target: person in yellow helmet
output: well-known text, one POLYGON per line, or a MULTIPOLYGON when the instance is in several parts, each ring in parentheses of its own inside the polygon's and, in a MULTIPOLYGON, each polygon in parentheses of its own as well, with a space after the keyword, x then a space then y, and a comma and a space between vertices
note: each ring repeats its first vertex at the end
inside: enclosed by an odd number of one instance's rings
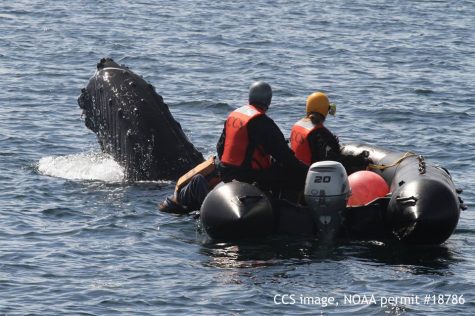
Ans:
POLYGON ((298 121, 294 124, 291 131, 290 142, 291 148, 294 152, 296 157, 307 165, 310 165, 315 162, 325 160, 331 160, 340 161, 341 157, 341 152, 338 137, 336 136, 323 125, 328 114, 334 115, 336 111, 335 105, 331 104, 326 94, 319 92, 315 92, 308 96, 306 103, 306 116, 298 121))

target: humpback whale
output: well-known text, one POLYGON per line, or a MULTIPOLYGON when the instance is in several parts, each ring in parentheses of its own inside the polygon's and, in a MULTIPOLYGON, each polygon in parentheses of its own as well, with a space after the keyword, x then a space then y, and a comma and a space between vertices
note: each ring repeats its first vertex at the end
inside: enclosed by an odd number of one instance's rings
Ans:
MULTIPOLYGON (((410 152, 403 153, 369 145, 352 143, 342 146, 342 154, 351 169, 360 170, 366 169, 368 164, 360 165, 361 157, 368 157, 373 163, 369 166, 371 171, 381 176, 390 188, 390 194, 358 206, 346 206, 349 184, 342 180, 348 177, 344 168, 339 162, 317 162, 309 168, 304 193, 306 205, 292 203, 285 199, 273 197, 248 183, 225 183, 210 192, 201 206, 200 215, 203 228, 211 238, 223 239, 250 238, 273 233, 292 234, 342 235, 357 239, 386 240, 396 240, 411 244, 441 244, 454 232, 462 209, 467 209, 459 195, 463 191, 456 188, 451 176, 446 169, 425 161, 424 157, 410 152)), ((97 65, 97 70, 78 98, 78 104, 85 114, 85 125, 96 134, 103 151, 112 155, 117 162, 124 166, 126 177, 130 180, 174 180, 205 160, 202 155, 187 138, 180 125, 173 117, 163 99, 149 83, 123 65, 119 65, 111 59, 102 59, 97 65)))
POLYGON ((118 64, 109 58, 103 58, 97 65, 97 70, 86 86, 81 91, 78 101, 79 106, 83 111, 86 126, 96 134, 102 151, 111 155, 124 169, 126 178, 131 181, 148 180, 174 180, 204 160, 202 155, 187 138, 180 125, 172 116, 167 105, 152 85, 123 65, 118 64))

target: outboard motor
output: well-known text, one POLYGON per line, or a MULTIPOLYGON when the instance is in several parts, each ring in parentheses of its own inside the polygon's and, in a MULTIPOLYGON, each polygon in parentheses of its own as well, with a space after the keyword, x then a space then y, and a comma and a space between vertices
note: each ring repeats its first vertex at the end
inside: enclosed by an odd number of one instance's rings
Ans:
POLYGON ((313 213, 314 222, 316 225, 318 236, 324 239, 333 239, 340 229, 342 224, 342 215, 349 197, 350 192, 347 174, 345 169, 341 163, 333 161, 321 161, 311 165, 307 174, 304 193, 306 202, 308 206, 313 213))

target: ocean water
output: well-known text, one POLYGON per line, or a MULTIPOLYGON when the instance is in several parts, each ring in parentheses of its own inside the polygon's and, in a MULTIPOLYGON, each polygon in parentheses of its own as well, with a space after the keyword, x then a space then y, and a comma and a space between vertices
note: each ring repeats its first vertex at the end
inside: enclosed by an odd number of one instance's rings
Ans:
POLYGON ((473 315, 475 311, 475 233, 473 212, 475 203, 475 6, 473 1, 251 1, 19 1, 0 1, 0 315, 296 315, 473 315), (338 106, 337 115, 326 123, 344 142, 359 141, 403 151, 412 150, 449 169, 469 209, 462 213, 456 230, 447 242, 437 247, 411 247, 374 242, 342 241, 328 246, 309 239, 272 238, 243 243, 215 243, 200 231, 196 217, 158 213, 156 204, 173 191, 174 183, 166 181, 130 183, 123 181, 123 170, 109 157, 101 154, 94 134, 85 127, 76 98, 94 72, 96 63, 103 57, 111 57, 140 74, 157 88, 193 143, 206 156, 212 154, 227 113, 246 102, 248 86, 256 79, 267 80, 275 90, 270 115, 288 137, 292 124, 303 115, 306 95, 318 90, 325 91, 338 106))

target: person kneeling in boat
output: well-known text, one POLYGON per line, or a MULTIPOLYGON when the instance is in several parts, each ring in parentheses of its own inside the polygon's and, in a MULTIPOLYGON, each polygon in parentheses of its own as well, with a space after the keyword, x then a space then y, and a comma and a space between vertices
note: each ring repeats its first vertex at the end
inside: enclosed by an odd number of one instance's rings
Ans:
POLYGON ((275 193, 282 188, 299 189, 303 188, 308 167, 296 158, 288 146, 282 133, 276 124, 266 113, 271 103, 272 91, 270 85, 264 82, 256 82, 251 85, 249 92, 249 104, 241 107, 230 113, 226 121, 220 138, 217 145, 218 156, 220 160, 219 173, 224 183, 234 180, 255 184, 262 189, 275 193))
POLYGON ((191 170, 179 178, 176 184, 175 190, 173 195, 166 198, 159 206, 160 211, 171 213, 183 214, 200 209, 201 205, 209 192, 211 190, 221 181, 216 170, 216 157, 212 156, 207 160, 201 163, 191 170))
POLYGON ((365 151, 355 157, 342 155, 338 137, 325 127, 324 124, 328 114, 334 116, 336 112, 336 106, 331 104, 327 95, 321 92, 315 92, 307 97, 306 104, 306 116, 295 123, 292 128, 290 139, 290 145, 297 158, 309 166, 315 162, 329 160, 341 162, 344 166, 348 174, 352 173, 359 170, 364 170, 371 162, 368 157, 370 152, 365 151))

